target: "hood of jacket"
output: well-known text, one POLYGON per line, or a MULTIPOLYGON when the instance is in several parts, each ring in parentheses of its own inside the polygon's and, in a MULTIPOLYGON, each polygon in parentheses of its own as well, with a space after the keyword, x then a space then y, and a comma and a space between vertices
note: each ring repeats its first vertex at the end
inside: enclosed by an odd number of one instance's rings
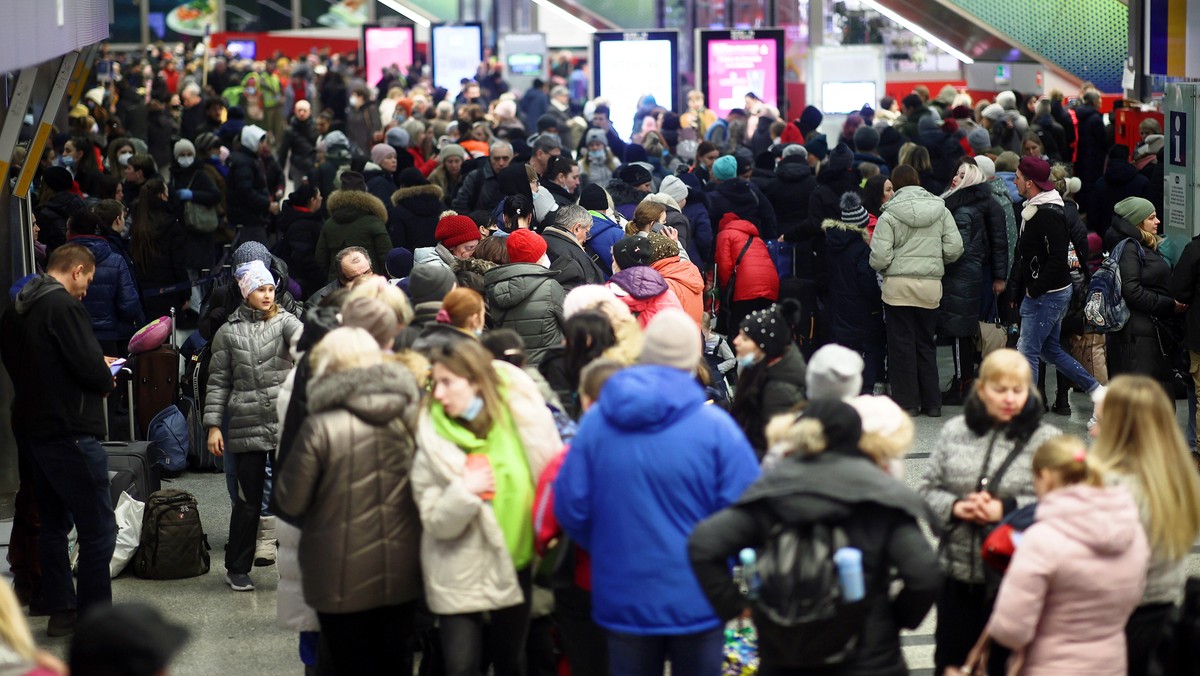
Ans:
POLYGON ((1126 161, 1110 159, 1104 174, 1104 178, 1108 188, 1127 185, 1132 182, 1141 175, 1133 164, 1126 161))
POLYGON ((693 376, 681 370, 665 366, 642 365, 627 368, 612 376, 605 385, 610 394, 599 401, 598 410, 608 424, 617 429, 635 431, 639 430, 654 431, 668 427, 706 402, 705 393, 693 376), (671 392, 671 397, 662 397, 661 392, 671 392))
POLYGON ((623 231, 616 223, 603 213, 599 211, 588 211, 593 218, 593 225, 591 233, 591 238, 595 238, 598 236, 611 230, 620 230, 623 238, 623 231))
POLYGON ((732 211, 742 218, 746 218, 757 215, 760 205, 760 199, 754 192, 749 182, 744 180, 736 178, 718 183, 713 187, 713 192, 727 200, 732 211))
POLYGON ((1110 225, 1103 238, 1104 249, 1111 251, 1118 243, 1127 238, 1132 238, 1136 243, 1142 244, 1140 229, 1135 225, 1130 223, 1121 216, 1113 214, 1110 225))
POLYGON ((628 295, 640 300, 657 296, 670 289, 661 273, 648 266, 635 266, 613 274, 608 281, 617 286, 628 295))
POLYGON ((485 276, 485 284, 489 290, 489 300, 493 302, 498 309, 508 310, 523 303, 548 281, 552 281, 559 273, 532 263, 513 263, 499 266, 488 271, 485 276))
POLYGON ((807 160, 803 159, 798 156, 792 156, 782 160, 777 166, 775 170, 775 177, 784 182, 791 183, 798 183, 803 181, 812 175, 812 168, 807 164, 807 160))
POLYGON ((387 211, 381 200, 367 192, 348 190, 337 190, 332 193, 326 201, 326 205, 332 218, 339 223, 350 223, 364 216, 374 216, 382 221, 387 222, 387 211))
POLYGON ((939 222, 939 215, 945 204, 942 199, 930 193, 920 186, 908 186, 901 189, 882 207, 882 211, 890 215, 906 226, 913 229, 930 227, 939 222))
POLYGON ((989 182, 986 182, 975 185, 962 188, 952 193, 944 198, 944 203, 946 208, 952 211, 961 206, 979 203, 987 204, 992 198, 993 190, 989 182))
POLYGON ((80 235, 68 237, 68 242, 81 244, 90 250, 93 254, 95 258, 98 267, 113 253, 112 248, 108 241, 102 237, 95 235, 80 235))
POLYGON ((414 379, 404 366, 396 363, 386 363, 325 376, 311 381, 308 386, 308 405, 310 413, 314 414, 335 409, 345 409, 372 426, 381 426, 396 418, 411 421, 415 420, 420 398, 414 379))
POLYGON ((741 219, 736 219, 722 224, 718 227, 722 233, 727 230, 739 232, 747 235, 756 237, 760 236, 758 229, 752 222, 741 219))
POLYGON ((702 293, 704 286, 703 277, 699 275, 694 264, 683 260, 678 256, 673 256, 653 262, 651 267, 659 272, 665 279, 669 278, 689 291, 695 293, 702 293))
POLYGON ((429 184, 398 188, 391 196, 391 202, 395 205, 405 202, 404 207, 420 215, 425 215, 431 213, 440 213, 445 208, 441 201, 443 197, 443 191, 438 185, 429 184), (431 212, 431 208, 436 208, 437 212, 431 212))
POLYGON ((850 224, 834 219, 826 219, 822 224, 822 228, 825 233, 827 246, 830 251, 841 252, 857 241, 867 243, 867 233, 865 228, 850 224))
POLYGON ((606 188, 615 206, 637 204, 648 194, 635 189, 621 179, 613 178, 609 182, 606 188))
POLYGON ((1101 556, 1113 556, 1123 553, 1133 545, 1137 532, 1141 528, 1137 507, 1130 493, 1122 486, 1099 487, 1077 484, 1052 491, 1041 498, 1036 509, 1037 523, 1052 524, 1060 533, 1083 544, 1101 556))
POLYGON ((49 294, 59 290, 66 291, 65 287, 55 279, 47 274, 39 274, 23 286, 15 298, 14 305, 16 312, 21 315, 27 314, 37 302, 49 294))
POLYGON ((806 364, 803 355, 793 342, 784 351, 779 361, 767 366, 767 375, 768 379, 794 383, 805 383, 806 364))
POLYGON ((857 169, 848 169, 843 171, 825 170, 817 175, 817 183, 822 186, 826 186, 833 190, 839 199, 846 192, 858 192, 860 188, 861 175, 857 169))

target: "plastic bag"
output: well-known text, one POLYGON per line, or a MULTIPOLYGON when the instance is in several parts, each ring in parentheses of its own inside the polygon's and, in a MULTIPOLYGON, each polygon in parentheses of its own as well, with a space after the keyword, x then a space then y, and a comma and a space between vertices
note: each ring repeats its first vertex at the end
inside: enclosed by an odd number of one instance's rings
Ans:
POLYGON ((110 563, 110 576, 114 578, 118 576, 132 559, 139 545, 145 504, 132 498, 127 492, 122 492, 114 511, 117 528, 116 543, 114 553, 110 563))
POLYGON ((752 623, 743 619, 738 619, 726 625, 724 651, 723 676, 753 676, 759 673, 759 658, 757 652, 757 636, 756 631, 752 623))

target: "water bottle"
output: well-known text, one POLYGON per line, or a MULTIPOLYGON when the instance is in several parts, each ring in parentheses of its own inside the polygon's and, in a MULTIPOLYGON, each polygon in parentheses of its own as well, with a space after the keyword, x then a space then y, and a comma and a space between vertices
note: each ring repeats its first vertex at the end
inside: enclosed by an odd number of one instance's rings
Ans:
POLYGON ((751 548, 744 548, 739 553, 739 558, 742 568, 742 576, 747 588, 747 597, 752 600, 757 599, 759 594, 761 583, 757 570, 757 558, 755 550, 751 548))
POLYGON ((862 562, 862 553, 859 549, 851 547, 843 547, 835 552, 833 559, 838 571, 839 580, 843 598, 847 602, 856 602, 862 600, 865 596, 862 562))

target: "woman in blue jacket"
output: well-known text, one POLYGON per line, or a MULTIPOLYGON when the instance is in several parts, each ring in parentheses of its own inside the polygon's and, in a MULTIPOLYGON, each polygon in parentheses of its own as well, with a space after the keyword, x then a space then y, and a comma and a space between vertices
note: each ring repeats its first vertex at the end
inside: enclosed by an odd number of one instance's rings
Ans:
POLYGON ((83 302, 91 320, 92 328, 106 355, 118 356, 125 354, 129 339, 145 321, 137 288, 132 272, 121 255, 113 251, 109 243, 100 234, 100 221, 91 208, 77 211, 68 221, 68 241, 86 246, 96 258, 95 274, 83 302))
POLYGON ((579 204, 588 210, 593 219, 593 224, 586 246, 589 253, 597 259, 606 279, 612 274, 612 246, 626 235, 616 216, 611 198, 601 185, 593 183, 584 187, 581 192, 579 204))

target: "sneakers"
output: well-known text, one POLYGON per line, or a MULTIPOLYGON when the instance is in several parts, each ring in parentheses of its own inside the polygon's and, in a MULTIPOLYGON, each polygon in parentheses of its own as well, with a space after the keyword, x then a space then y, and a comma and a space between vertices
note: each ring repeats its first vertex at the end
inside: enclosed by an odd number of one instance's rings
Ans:
POLYGON ((78 616, 77 611, 73 610, 51 613, 47 628, 47 635, 51 637, 62 637, 74 634, 78 616))
POLYGON ((236 573, 228 572, 226 576, 226 582, 233 591, 253 591, 255 587, 249 575, 242 573, 236 573))

